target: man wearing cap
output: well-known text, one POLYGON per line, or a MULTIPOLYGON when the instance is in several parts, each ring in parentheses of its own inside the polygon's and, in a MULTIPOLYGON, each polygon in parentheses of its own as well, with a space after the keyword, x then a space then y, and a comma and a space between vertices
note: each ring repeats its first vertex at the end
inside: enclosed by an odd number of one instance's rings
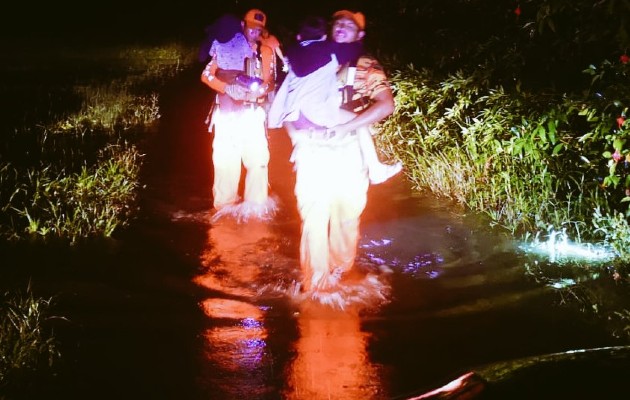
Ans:
MULTIPOLYGON (((295 192, 302 221, 302 232, 300 244, 300 262, 304 277, 303 288, 308 292, 319 289, 334 288, 339 278, 352 269, 358 249, 360 217, 366 205, 369 182, 368 171, 364 163, 356 129, 379 122, 393 113, 394 103, 392 91, 382 67, 374 57, 364 55, 359 58, 356 65, 346 65, 338 74, 343 97, 343 107, 357 113, 356 117, 348 122, 329 129, 324 139, 311 134, 306 130, 298 130, 289 125, 289 132, 294 148, 292 156, 296 172, 295 192)), ((365 18, 362 13, 342 10, 333 14, 331 37, 337 43, 348 43, 362 40, 365 35, 365 18)))
POLYGON ((276 57, 273 49, 259 42, 265 31, 267 16, 257 8, 247 11, 240 24, 240 29, 223 23, 230 32, 221 32, 226 41, 213 40, 209 53, 211 58, 201 75, 201 81, 216 92, 215 98, 208 122, 210 132, 214 131, 212 146, 212 156, 214 171, 212 192, 213 196, 213 205, 216 211, 215 218, 228 214, 245 221, 250 217, 267 218, 274 214, 276 207, 275 200, 269 196, 268 185, 268 173, 269 153, 266 128, 266 97, 274 88, 275 67, 276 57), (241 203, 238 192, 242 165, 246 171, 243 199, 241 203))

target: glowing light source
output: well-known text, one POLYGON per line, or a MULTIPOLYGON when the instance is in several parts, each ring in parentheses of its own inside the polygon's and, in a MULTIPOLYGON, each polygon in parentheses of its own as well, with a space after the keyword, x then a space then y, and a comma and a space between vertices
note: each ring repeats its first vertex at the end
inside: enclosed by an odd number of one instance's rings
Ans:
POLYGON ((245 74, 241 74, 236 77, 236 81, 241 85, 247 89, 252 92, 260 91, 261 93, 265 90, 261 87, 263 82, 262 79, 253 76, 249 76, 245 74))

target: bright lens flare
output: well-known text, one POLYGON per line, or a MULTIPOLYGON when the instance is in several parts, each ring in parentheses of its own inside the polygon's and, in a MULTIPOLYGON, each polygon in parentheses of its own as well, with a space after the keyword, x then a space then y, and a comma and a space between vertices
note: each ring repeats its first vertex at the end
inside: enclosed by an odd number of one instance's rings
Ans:
POLYGON ((541 241, 537 237, 533 242, 520 244, 518 247, 526 252, 548 257, 550 262, 565 261, 574 261, 603 262, 611 260, 616 256, 615 252, 610 248, 606 246, 587 243, 583 244, 572 242, 568 237, 564 231, 558 232, 553 230, 546 241, 541 241))

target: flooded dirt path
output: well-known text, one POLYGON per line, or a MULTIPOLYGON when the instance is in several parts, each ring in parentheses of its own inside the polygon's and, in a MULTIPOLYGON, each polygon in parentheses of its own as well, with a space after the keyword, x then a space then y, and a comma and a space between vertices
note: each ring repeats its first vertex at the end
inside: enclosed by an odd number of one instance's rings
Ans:
POLYGON ((228 220, 210 224, 211 186, 210 136, 203 125, 212 94, 198 81, 200 70, 186 72, 166 89, 161 97, 162 119, 159 127, 148 140, 140 218, 131 229, 106 242, 88 248, 65 250, 44 259, 33 254, 26 262, 37 265, 39 289, 57 294, 57 308, 70 317, 57 326, 65 345, 64 372, 42 389, 48 398, 135 399, 403 399, 422 393, 482 364, 535 355, 616 344, 610 335, 575 309, 559 306, 557 291, 526 278, 523 267, 526 260, 511 241, 486 229, 482 223, 443 200, 412 193, 402 176, 371 188, 364 218, 359 259, 363 271, 374 279, 354 293, 360 301, 344 303, 344 308, 294 300, 291 290, 299 279, 298 258, 299 222, 295 208, 288 139, 282 130, 270 131, 270 185, 281 206, 281 214, 271 223, 238 224, 228 220))

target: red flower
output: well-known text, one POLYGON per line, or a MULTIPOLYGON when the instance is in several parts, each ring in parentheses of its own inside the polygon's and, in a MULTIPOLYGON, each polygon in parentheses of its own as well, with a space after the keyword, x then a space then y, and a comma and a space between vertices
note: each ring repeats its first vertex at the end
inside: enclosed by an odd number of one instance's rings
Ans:
POLYGON ((616 119, 618 126, 618 128, 621 129, 625 121, 625 120, 624 116, 620 116, 616 119))
POLYGON ((620 62, 624 64, 628 63, 630 60, 630 56, 629 56, 626 54, 622 54, 619 58, 620 62))
MULTIPOLYGON (((514 11, 514 13, 517 17, 520 16, 521 12, 520 4, 514 11)), ((627 60, 626 61, 627 63, 627 60)))
POLYGON ((615 162, 617 162, 622 159, 622 156, 618 149, 613 153, 612 157, 615 162))

